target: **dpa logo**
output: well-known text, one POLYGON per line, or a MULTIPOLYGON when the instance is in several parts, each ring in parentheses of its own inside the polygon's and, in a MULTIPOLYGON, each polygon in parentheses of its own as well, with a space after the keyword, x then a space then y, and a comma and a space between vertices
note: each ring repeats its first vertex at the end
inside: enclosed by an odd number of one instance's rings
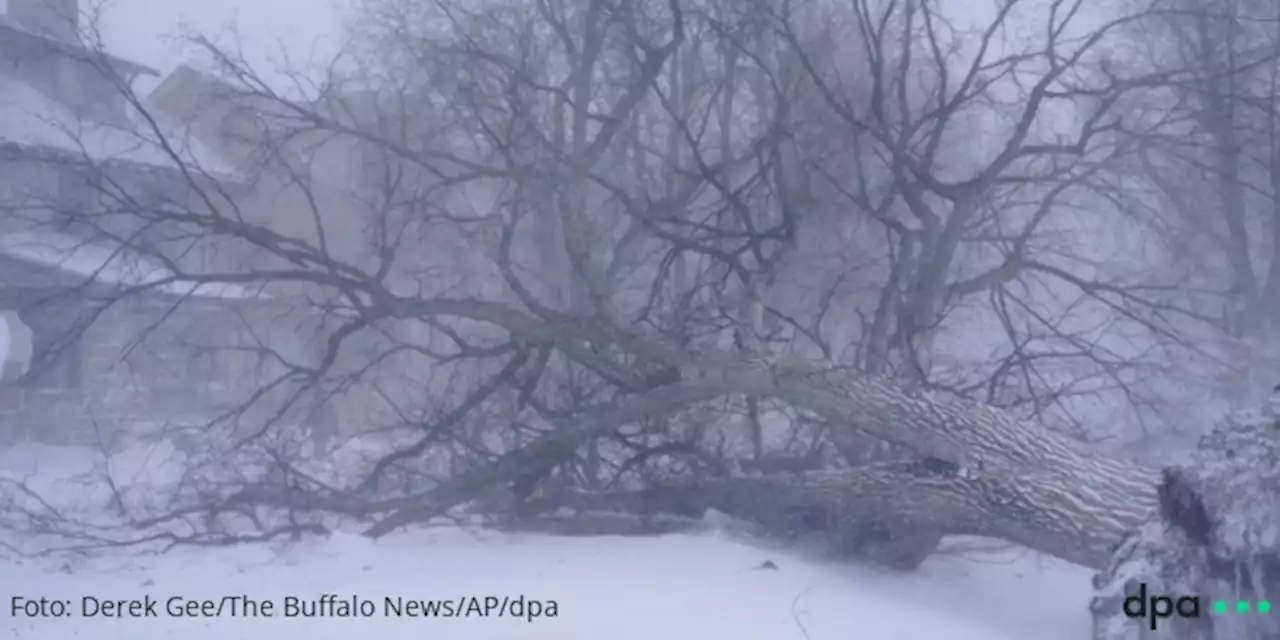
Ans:
POLYGON ((1267 614, 1271 613, 1271 603, 1266 600, 1253 601, 1241 600, 1230 603, 1224 600, 1214 600, 1211 606, 1205 606, 1200 596, 1184 595, 1158 595, 1149 593, 1146 583, 1141 583, 1123 600, 1122 609, 1125 616, 1132 619, 1147 619, 1146 627, 1155 632, 1160 626, 1160 621, 1176 618, 1187 619, 1200 619, 1212 615, 1238 615, 1267 614))
POLYGON ((1200 618, 1202 614, 1201 599, 1195 596, 1148 595, 1147 585, 1143 583, 1138 586, 1137 591, 1124 599, 1122 607, 1126 618, 1149 618, 1149 628, 1153 631, 1157 630, 1160 620, 1176 616, 1189 619, 1200 618))

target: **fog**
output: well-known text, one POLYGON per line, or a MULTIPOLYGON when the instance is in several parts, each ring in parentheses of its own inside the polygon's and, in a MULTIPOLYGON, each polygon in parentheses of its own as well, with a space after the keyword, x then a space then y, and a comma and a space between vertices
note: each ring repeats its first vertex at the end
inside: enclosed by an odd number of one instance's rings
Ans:
POLYGON ((101 7, 101 34, 107 49, 115 54, 152 67, 167 75, 192 50, 182 42, 182 37, 193 32, 237 41, 258 67, 271 68, 333 55, 342 36, 342 19, 350 10, 349 3, 329 0, 302 3, 295 0, 230 0, 213 3, 194 0, 111 0, 101 7))
MULTIPOLYGON (((1280 377, 1280 13, 1268 2, 1132 0, 1102 6, 1081 0, 720 2, 708 0, 232 0, 7 0, 0 15, 0 577, 21 587, 1 625, 22 638, 101 637, 111 606, 122 610, 118 637, 419 636, 426 621, 457 637, 805 637, 1137 640, 1130 590, 1259 601, 1280 587, 1274 385, 1280 377)), ((1262 640, 1277 625, 1261 620, 1208 625, 1241 640, 1262 640)), ((1165 619, 1180 640, 1211 640, 1204 624, 1165 619)))

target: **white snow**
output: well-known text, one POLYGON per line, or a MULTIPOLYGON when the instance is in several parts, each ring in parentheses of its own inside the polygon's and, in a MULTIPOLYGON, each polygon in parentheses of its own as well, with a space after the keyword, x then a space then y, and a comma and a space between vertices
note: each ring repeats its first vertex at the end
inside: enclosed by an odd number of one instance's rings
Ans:
MULTIPOLYGON (((74 275, 109 285, 136 287, 151 285, 176 277, 173 272, 148 260, 125 247, 107 245, 103 242, 91 242, 66 234, 50 232, 46 233, 12 233, 0 234, 0 254, 30 263, 55 268, 74 275)), ((173 281, 156 285, 152 289, 178 295, 220 298, 252 298, 267 297, 262 293, 227 283, 173 281)))
POLYGON ((1078 572, 1060 570, 1040 572, 1026 562, 983 565, 950 557, 927 564, 919 575, 896 577, 847 566, 835 566, 735 542, 714 534, 635 538, 560 538, 526 535, 468 534, 453 528, 396 535, 374 543, 351 533, 281 551, 264 547, 182 552, 170 556, 94 562, 65 573, 36 563, 4 565, 8 596, 71 600, 73 618, 0 620, 13 639, 56 640, 79 637, 107 640, 279 638, 411 640, 421 638, 539 640, 606 637, 612 640, 702 639, 775 640, 786 638, 884 640, 1076 640, 1088 636, 1086 578, 1078 572), (375 601, 374 617, 347 619, 177 619, 166 616, 148 619, 112 620, 80 618, 78 609, 84 596, 106 599, 156 597, 162 611, 167 598, 210 599, 241 595, 282 606, 287 595, 311 599, 326 593, 375 601), (558 616, 530 621, 508 618, 409 619, 383 615, 384 598, 459 599, 467 597, 516 597, 557 602, 558 616), (777 570, 756 569, 766 558, 779 566, 777 570))
MULTIPOLYGON (((903 577, 745 541, 717 531, 646 538, 570 538, 474 531, 442 526, 395 534, 374 542, 347 531, 322 540, 205 550, 181 549, 159 556, 104 555, 89 559, 14 559, 0 549, 0 635, 21 640, 105 640, 305 638, 315 640, 447 638, 451 640, 709 640, 723 638, 741 640, 1077 640, 1088 636, 1089 579, 1086 570, 1019 552, 934 556, 920 571, 903 577), (234 595, 274 604, 279 615, 288 596, 314 600, 325 594, 372 601, 375 612, 370 618, 174 618, 164 613, 169 598, 221 600, 234 595), (384 616, 384 598, 430 600, 519 596, 557 605, 557 617, 531 620, 489 617, 414 619, 384 616), (138 619, 83 618, 79 614, 83 598, 128 599, 155 597, 158 617, 138 619), (12 597, 71 601, 70 616, 58 619, 11 616, 12 597), (758 568, 766 561, 774 562, 776 570, 758 568)), ((0 469, 24 476, 39 470, 32 485, 52 489, 56 478, 93 466, 89 452, 41 446, 22 446, 0 454, 0 469)), ((132 451, 115 467, 167 467, 165 451, 132 451)), ((136 476, 121 473, 121 483, 136 476)))
MULTIPOLYGON (((124 126, 90 122, 77 116, 65 106, 18 79, 0 73, 0 140, 26 145, 41 146, 73 152, 98 161, 114 159, 138 162, 156 166, 178 166, 173 157, 160 145, 161 137, 140 119, 124 126)), ((236 173, 200 143, 174 129, 163 132, 165 139, 182 163, 214 176, 231 177, 236 173)))

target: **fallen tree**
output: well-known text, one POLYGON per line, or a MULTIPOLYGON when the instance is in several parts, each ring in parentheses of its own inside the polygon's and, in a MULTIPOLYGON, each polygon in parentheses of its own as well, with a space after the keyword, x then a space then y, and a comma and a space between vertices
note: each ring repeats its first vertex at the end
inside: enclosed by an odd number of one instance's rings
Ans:
MULTIPOLYGON (((796 215, 810 208, 808 199, 793 195, 797 186, 772 165, 785 163, 786 173, 808 172, 808 164, 784 162, 792 135, 774 135, 792 130, 787 102, 810 99, 811 94, 782 91, 777 96, 777 128, 772 127, 774 116, 761 117, 761 139, 736 151, 722 150, 724 158, 743 157, 722 166, 709 166, 701 153, 712 145, 689 139, 687 153, 674 153, 667 159, 687 177, 669 179, 678 197, 652 202, 642 180, 601 163, 611 147, 647 147, 658 141, 620 128, 635 114, 644 95, 658 93, 658 77, 693 27, 692 16, 677 2, 670 2, 661 27, 654 33, 640 33, 638 16, 610 8, 607 3, 590 3, 591 15, 609 14, 609 20, 587 20, 583 27, 593 41, 612 42, 604 36, 617 26, 624 46, 615 51, 617 68, 634 70, 606 117, 587 110, 587 100, 562 102, 560 96, 545 102, 557 112, 567 108, 576 120, 572 140, 560 139, 564 160, 540 148, 529 150, 524 139, 499 136, 474 158, 432 148, 428 151, 415 147, 420 141, 397 141, 343 109, 341 86, 335 85, 321 106, 294 104, 271 93, 262 82, 247 82, 242 97, 259 98, 284 121, 282 129, 348 136, 367 144, 370 157, 379 156, 390 177, 409 168, 410 179, 390 179, 385 191, 389 220, 414 220, 423 226, 400 227, 386 238, 368 239, 377 250, 376 270, 327 250, 323 228, 314 237, 298 237, 246 222, 236 207, 208 194, 199 181, 189 181, 196 197, 183 197, 163 206, 137 205, 122 194, 140 227, 160 224, 189 231, 193 237, 238 243, 268 258, 253 268, 233 264, 227 272, 186 273, 174 264, 173 277, 146 283, 131 293, 169 284, 268 283, 284 291, 305 291, 308 299, 324 299, 335 326, 312 340, 320 347, 313 364, 293 364, 284 376, 309 385, 327 376, 352 385, 368 369, 375 369, 382 357, 398 351, 416 352, 433 365, 442 365, 464 359, 486 364, 514 353, 502 368, 507 372, 484 383, 468 383, 466 396, 433 398, 423 415, 445 414, 442 419, 415 418, 408 412, 398 418, 406 425, 420 427, 424 434, 418 445, 389 454, 385 460, 412 462, 430 447, 464 438, 452 431, 462 416, 488 402, 513 405, 542 404, 539 420, 554 427, 497 453, 492 448, 466 458, 458 471, 428 490, 417 487, 393 498, 377 492, 379 465, 369 478, 343 490, 305 484, 292 469, 278 474, 295 485, 271 478, 219 492, 198 507, 214 513, 234 506, 335 512, 375 521, 365 532, 374 537, 443 514, 500 486, 520 484, 612 432, 650 416, 671 415, 696 404, 727 396, 779 399, 823 418, 833 427, 829 436, 849 459, 856 452, 858 433, 895 444, 916 456, 907 462, 781 478, 730 477, 706 481, 698 489, 705 501, 768 522, 798 518, 830 522, 843 546, 856 547, 869 536, 910 542, 893 551, 894 564, 909 568, 930 552, 941 534, 979 533, 1009 540, 1088 566, 1102 568, 1115 544, 1155 513, 1159 470, 1101 452, 1082 442, 977 401, 906 388, 886 378, 820 365, 792 357, 750 356, 740 352, 698 351, 701 345, 716 344, 712 329, 719 328, 721 309, 738 306, 745 308, 730 320, 747 334, 762 334, 761 307, 766 301, 757 289, 779 256, 766 257, 759 247, 776 242, 794 252, 806 250, 795 240, 796 215), (451 283, 444 287, 415 280, 439 248, 426 243, 403 245, 389 237, 435 237, 442 231, 422 221, 433 217, 414 210, 401 212, 396 204, 405 198, 400 182, 411 185, 414 205, 447 201, 448 186, 495 179, 519 195, 479 219, 498 236, 483 243, 485 268, 449 264, 459 273, 482 272, 502 281, 502 293, 452 298, 480 281, 451 283), (689 283, 672 286, 672 302, 655 297, 655 305, 627 303, 622 293, 635 283, 596 282, 595 268, 578 258, 596 252, 581 245, 591 236, 582 229, 606 222, 621 228, 633 223, 637 237, 647 238, 642 254, 670 253, 673 261, 687 254, 706 254, 740 279, 735 289, 709 293, 715 300, 692 306, 689 283), (397 323, 410 323, 452 345, 450 353, 436 352, 432 344, 413 338, 389 338, 385 349, 359 350, 374 353, 343 364, 343 373, 333 372, 346 340, 363 331, 374 333, 397 323), (711 225, 706 234, 699 231, 706 223, 691 224, 693 212, 704 207, 692 197, 701 191, 714 191, 727 212, 755 211, 754 230, 740 251, 721 248, 739 242, 743 231, 733 219, 711 225), (542 243, 534 233, 528 239, 537 251, 515 238, 547 214, 559 219, 566 207, 577 210, 564 219, 582 228, 561 229, 564 251, 554 242, 542 243), (528 282, 560 282, 585 294, 571 304, 555 292, 531 290, 522 280, 531 252, 547 259, 528 282), (738 180, 731 175, 754 162, 758 173, 778 196, 778 203, 766 192, 744 202, 738 180), (748 498, 766 493, 786 499, 772 504, 773 513, 761 512, 748 498), (574 370, 574 394, 560 393, 569 387, 547 379, 574 370), (590 379, 595 394, 577 396, 577 377, 590 379), (609 217, 594 202, 596 195, 607 196, 615 209, 609 217), (666 339, 631 332, 637 326, 652 327, 666 339), (757 254, 748 268, 737 255, 749 249, 757 254), (526 194, 554 192, 558 195, 541 203, 526 194), (612 122, 590 137, 590 121, 612 122), (560 265, 560 252, 583 264, 560 265), (554 360, 559 370, 548 375, 548 362, 554 360), (652 314, 650 306, 664 308, 652 314)), ((1035 86, 1032 99, 1022 108, 1024 125, 1013 131, 1003 151, 968 182, 943 182, 928 173, 933 158, 919 158, 891 131, 898 126, 873 109, 872 141, 885 148, 895 174, 904 169, 916 177, 894 176, 894 188, 925 226, 920 230, 902 228, 902 256, 930 254, 928 267, 916 270, 914 283, 884 283, 885 314, 905 314, 890 322, 905 341, 940 323, 942 301, 964 290, 974 294, 1000 286, 1024 270, 1034 268, 1085 290, 1104 290, 1138 306, 1132 292, 1097 286, 1041 262, 1031 253, 1008 258, 982 278, 962 278, 951 261, 962 242, 962 232, 976 222, 1005 176, 1022 176, 1023 168, 1016 160, 1036 155, 1057 156, 1060 145, 1037 145, 1028 128, 1043 102, 1051 97, 1094 94, 1086 87, 1059 88, 1056 83, 1119 23, 1115 22, 1086 38, 1067 64, 1055 65, 1035 86), (889 304, 904 289, 915 300, 908 304, 889 304)), ((826 95, 831 86, 806 50, 808 36, 797 32, 791 15, 761 15, 754 18, 776 45, 791 49, 792 62, 813 78, 812 93, 826 95)), ((509 107, 508 123, 497 130, 522 131, 562 119, 528 115, 523 94, 504 90, 494 100, 509 107)), ((480 65, 495 59, 484 47, 505 45, 509 39, 505 34, 491 42, 477 42, 466 29, 463 57, 431 56, 427 58, 480 65)), ((528 71, 547 67, 543 60, 520 58, 499 74, 511 78, 510 87, 534 87, 540 83, 523 76, 528 71)), ((920 109, 919 123, 931 123, 933 140, 942 141, 949 117, 936 121, 933 107, 920 109)), ((1058 61, 1057 30, 1052 30, 1050 39, 1035 56, 1058 61)), ((580 77, 588 80, 573 91, 587 96, 596 61, 585 60, 580 77)), ((867 127, 862 115, 843 112, 836 114, 857 133, 867 127)), ((618 244, 618 261, 604 271, 632 271, 627 252, 618 244)), ((667 288, 665 265, 644 278, 653 281, 655 292, 667 288)), ((1106 90, 1117 99, 1140 82, 1129 81, 1106 90)), ((80 210, 60 214, 78 222, 93 223, 93 217, 80 210)), ((230 77, 255 78, 251 73, 216 55, 230 66, 230 77)), ((723 278, 718 272, 689 273, 707 284, 723 278)), ((1056 169, 1034 179, 1053 185, 1060 177, 1056 169)), ((753 335, 741 345, 744 350, 764 345, 759 335, 753 335)), ((554 24, 562 18, 547 14, 528 24, 554 24)), ((887 355, 878 364, 858 363, 866 371, 883 371, 887 355)), ((1036 225, 1028 225, 1018 251, 1026 248, 1036 225)), ((471 237, 470 223, 455 221, 461 236, 471 237)), ((980 94, 962 90, 954 98, 964 102, 980 94)), ((984 63, 975 60, 968 84, 973 82, 984 63)), ((645 116, 681 110, 666 104, 645 116)), ((310 198, 319 228, 323 208, 310 198)), ((885 210, 875 214, 889 221, 901 213, 885 210)), ((897 274, 899 264, 888 260, 885 272, 897 274)), ((488 379, 486 368, 477 363, 477 378, 488 379)), ((406 364, 394 377, 418 372, 406 364)), ((442 41, 438 53, 454 49, 451 42, 442 41)), ((1083 146, 1093 137, 1090 128, 1078 143, 1083 146)), ((1053 196, 1042 199, 1044 212, 1052 206, 1053 196)), ((1091 175, 1097 168, 1080 166, 1081 175, 1091 175)), ((733 114, 733 103, 725 102, 724 114, 733 114)), ((893 348, 903 351, 915 351, 906 343, 893 348)), ((1062 190, 1075 183, 1074 178, 1060 183, 1062 190)), ((757 98, 762 104, 774 101, 766 95, 757 98)), ((1044 323, 1057 332, 1058 320, 1044 323)), ((475 128, 483 118, 462 125, 475 128)), ((669 142, 679 150, 682 143, 674 138, 669 142)), ((809 338, 815 344, 826 344, 826 339, 809 338)), ((888 95, 877 86, 872 95, 888 95)), ((481 87, 463 87, 459 95, 481 87)), ((1103 370, 1113 369, 1113 364, 1099 363, 1103 370)), ((789 344, 804 345, 795 335, 789 344)), ((540 229, 553 229, 555 225, 537 224, 540 229)), ((1010 342, 1021 345, 1027 343, 1020 337, 1010 342)), ((489 112, 477 107, 473 116, 489 112)), ((375 102, 372 115, 381 117, 375 102)), ((813 226, 820 234, 831 229, 813 226)), ((798 67, 784 66, 789 75, 798 67)), ((914 73, 904 67, 904 79, 914 73)), ((1000 31, 996 22, 989 33, 1000 31)))
MULTIPOLYGON (((550 532, 577 534, 655 533, 696 526, 696 520, 711 508, 756 526, 749 531, 769 538, 791 539, 820 532, 828 548, 841 556, 861 558, 899 570, 913 570, 937 547, 943 535, 974 535, 1000 537, 1013 542, 1044 544, 1045 537, 1061 535, 1040 516, 1038 489, 967 474, 964 469, 942 460, 927 458, 915 461, 874 464, 850 469, 783 474, 732 475, 664 483, 644 490, 608 492, 562 491, 520 505, 505 526, 539 528, 550 532), (600 519, 599 514, 623 514, 638 516, 628 525, 610 516, 600 519), (567 517, 547 515, 555 510, 575 512, 567 517), (683 525, 664 516, 684 517, 683 525), (991 513, 1003 513, 1003 519, 990 518, 991 513), (592 514, 584 524, 582 514, 592 514), (1004 526, 1005 519, 1016 524, 1004 526)), ((1096 560, 1091 555, 1071 558, 1084 565, 1096 560)))
MULTIPOLYGON (((980 403, 933 393, 909 391, 886 381, 788 358, 772 361, 718 355, 683 362, 681 382, 649 391, 608 410, 582 413, 577 421, 491 463, 405 501, 402 507, 366 531, 375 538, 406 524, 429 519, 474 496, 482 488, 513 481, 548 455, 561 455, 597 435, 648 412, 669 411, 679 405, 734 392, 782 398, 855 431, 871 434, 921 453, 919 462, 793 476, 733 477, 708 487, 725 493, 704 497, 710 505, 730 513, 751 514, 750 502, 764 495, 785 496, 796 509, 819 504, 837 522, 881 523, 899 537, 910 531, 926 531, 925 541, 949 534, 980 534, 1008 540, 1088 567, 1101 568, 1123 536, 1150 518, 1155 509, 1159 470, 1104 454, 1070 438, 980 403), (740 492, 742 500, 725 499, 740 492)), ((934 548, 928 545, 903 554, 917 563, 934 548)))

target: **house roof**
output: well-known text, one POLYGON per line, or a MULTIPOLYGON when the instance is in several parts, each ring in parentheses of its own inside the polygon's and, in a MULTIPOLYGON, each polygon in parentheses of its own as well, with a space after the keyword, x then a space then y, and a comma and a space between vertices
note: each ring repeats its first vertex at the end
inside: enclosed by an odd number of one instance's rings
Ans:
POLYGON ((204 94, 212 89, 221 89, 229 91, 231 87, 225 83, 186 64, 180 64, 162 80, 148 95, 148 102, 170 111, 185 112, 195 107, 196 102, 209 97, 204 94))
POLYGON ((92 51, 76 43, 72 43, 32 31, 20 25, 5 15, 0 15, 0 37, 14 40, 29 46, 39 46, 53 49, 65 55, 91 61, 106 61, 119 71, 136 75, 146 75, 159 77, 159 72, 153 68, 102 52, 92 51))
POLYGON ((174 272, 122 245, 113 246, 103 241, 91 242, 70 234, 53 232, 0 233, 0 255, 26 263, 50 268, 66 274, 111 287, 140 287, 155 285, 152 290, 166 295, 222 299, 270 299, 266 293, 229 283, 197 282, 170 282, 155 284, 177 276, 174 272))
POLYGON ((179 122, 208 148, 220 153, 222 158, 235 167, 258 167, 264 153, 271 155, 296 153, 299 138, 284 132, 295 132, 300 123, 287 104, 275 96, 265 96, 213 74, 182 63, 156 86, 146 99, 154 111, 174 122, 179 122))
POLYGON ((97 161, 119 160, 135 162, 153 166, 177 168, 179 164, 164 148, 162 142, 169 145, 183 164, 217 177, 234 178, 237 174, 214 153, 183 132, 183 128, 158 120, 161 127, 168 129, 163 141, 149 125, 135 118, 124 124, 94 123, 78 116, 65 106, 18 79, 0 74, 0 140, 30 147, 43 147, 66 151, 97 161))

